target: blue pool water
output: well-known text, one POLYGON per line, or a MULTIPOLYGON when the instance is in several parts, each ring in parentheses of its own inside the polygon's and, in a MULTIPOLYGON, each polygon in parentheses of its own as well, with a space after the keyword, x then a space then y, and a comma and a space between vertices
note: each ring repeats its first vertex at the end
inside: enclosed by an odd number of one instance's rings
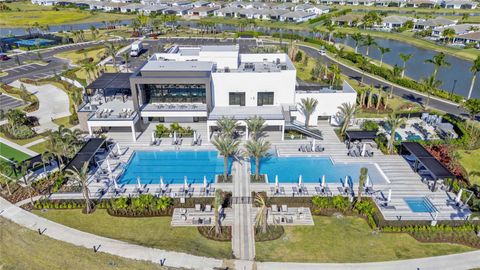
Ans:
POLYGON ((404 198, 404 200, 407 204, 411 211, 417 213, 430 213, 435 212, 435 208, 428 198, 424 197, 412 197, 410 198, 404 198))
MULTIPOLYGON (((385 183, 385 179, 375 165, 371 164, 343 163, 333 164, 330 158, 300 157, 280 157, 272 156, 260 161, 260 174, 268 174, 268 179, 270 183, 275 183, 275 177, 277 174, 280 183, 297 183, 300 175, 302 175, 302 181, 305 183, 320 183, 323 175, 325 175, 327 183, 339 183, 344 180, 347 175, 353 183, 357 182, 360 174, 360 169, 365 166, 368 170, 368 174, 372 183, 385 183)), ((255 162, 252 160, 252 174, 255 174, 255 162)))
POLYGON ((223 158, 215 151, 158 151, 154 152, 148 151, 136 151, 131 158, 129 162, 126 166, 124 174, 119 178, 119 183, 124 184, 135 184, 139 176, 142 184, 146 184, 159 183, 162 176, 165 184, 183 184, 186 175, 188 183, 202 183, 205 175, 209 183, 214 182, 215 174, 223 174, 223 158))

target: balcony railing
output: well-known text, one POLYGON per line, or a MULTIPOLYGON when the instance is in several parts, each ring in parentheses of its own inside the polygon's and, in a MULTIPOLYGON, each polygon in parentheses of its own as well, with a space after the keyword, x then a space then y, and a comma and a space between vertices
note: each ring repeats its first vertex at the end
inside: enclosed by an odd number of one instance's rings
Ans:
POLYGON ((141 109, 141 111, 205 111, 207 110, 207 106, 206 104, 196 103, 162 103, 158 104, 154 103, 147 103, 149 104, 144 104, 141 109))
POLYGON ((90 114, 88 121, 130 121, 135 120, 138 115, 134 110, 130 109, 125 109, 114 111, 116 110, 110 109, 104 109, 102 110, 98 110, 90 114))

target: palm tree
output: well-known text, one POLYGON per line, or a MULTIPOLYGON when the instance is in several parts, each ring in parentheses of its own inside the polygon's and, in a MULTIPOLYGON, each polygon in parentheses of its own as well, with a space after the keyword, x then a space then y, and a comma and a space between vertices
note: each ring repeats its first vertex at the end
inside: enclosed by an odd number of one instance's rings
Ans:
POLYGON ((129 57, 130 55, 128 51, 127 51, 122 54, 122 55, 125 62, 125 67, 127 72, 129 71, 128 67, 129 61, 129 57))
POLYGON ((367 35, 362 44, 362 45, 367 47, 366 50, 366 56, 370 55, 369 54, 369 50, 371 46, 377 46, 377 42, 370 36, 372 35, 367 35))
POLYGON ((431 59, 429 59, 425 60, 425 63, 429 63, 434 65, 434 69, 433 76, 436 81, 436 79, 437 73, 440 67, 445 66, 445 67, 449 67, 450 65, 450 63, 445 60, 446 55, 442 52, 440 52, 440 53, 436 55, 431 59))
POLYGON ((221 189, 217 189, 215 193, 214 205, 215 213, 215 231, 216 235, 219 235, 221 232, 221 227, 220 210, 221 206, 222 208, 223 200, 223 193, 221 189))
POLYGON ((332 86, 335 85, 337 86, 340 85, 341 80, 340 73, 341 75, 341 71, 337 64, 332 64, 330 67, 330 68, 332 75, 332 79, 331 84, 332 86))
POLYGON ((403 118, 398 117, 396 114, 390 114, 386 122, 389 124, 391 130, 390 131, 390 138, 389 138, 387 147, 388 151, 390 154, 393 153, 393 147, 395 140, 395 135, 396 131, 399 127, 401 125, 405 123, 405 119, 403 118))
POLYGON ((268 150, 269 152, 271 146, 270 142, 266 141, 260 139, 260 140, 248 140, 245 146, 246 150, 246 154, 250 157, 256 158, 255 159, 255 178, 258 182, 260 175, 260 160, 265 157, 268 156, 268 150))
POLYGON ((41 154, 41 156, 42 164, 45 175, 46 173, 46 165, 44 164, 49 163, 50 163, 51 159, 53 158, 53 154, 47 151, 41 154))
POLYGON ((231 137, 232 137, 235 130, 238 125, 238 122, 232 117, 233 118, 225 117, 220 118, 222 119, 217 120, 217 126, 220 130, 222 136, 231 137))
POLYGON ((470 70, 473 74, 467 99, 470 99, 473 91, 474 85, 476 80, 476 76, 479 71, 480 73, 480 56, 477 56, 477 57, 470 69, 470 70))
POLYGON ((342 119, 342 123, 340 131, 341 136, 342 134, 343 136, 351 120, 354 116, 356 111, 356 104, 354 103, 343 103, 338 107, 339 111, 339 115, 342 119))
POLYGON ((257 140, 259 136, 265 128, 266 127, 265 122, 265 120, 260 116, 256 116, 256 115, 250 118, 245 121, 247 126, 248 131, 250 132, 251 136, 254 140, 257 140))
POLYGON ((89 166, 88 162, 85 162, 80 170, 77 169, 79 168, 73 167, 73 169, 67 169, 66 172, 67 172, 66 176, 70 179, 76 182, 80 185, 82 189, 82 193, 85 200, 86 210, 86 214, 90 213, 93 207, 93 203, 91 201, 89 197, 90 196, 90 192, 88 186, 88 174, 89 166))
POLYGON ((400 53, 399 56, 403 62, 403 70, 401 76, 403 79, 406 69, 406 64, 413 56, 413 54, 406 54, 400 53))
POLYGON ((116 64, 116 59, 117 49, 116 49, 114 44, 110 42, 106 42, 108 43, 105 43, 106 54, 112 58, 112 62, 115 69, 116 69, 117 65, 116 64))
POLYGON ((312 115, 316 108, 318 104, 318 100, 317 99, 308 97, 309 98, 302 98, 300 103, 298 104, 300 110, 305 117, 305 127, 308 127, 309 125, 311 115, 312 115))
POLYGON ((335 30, 335 26, 331 24, 329 25, 326 26, 326 27, 328 34, 328 42, 331 42, 331 40, 335 30))
POLYGON ((363 36, 359 33, 356 33, 352 35, 351 34, 351 38, 354 40, 355 44, 355 53, 357 53, 358 49, 359 44, 360 45, 363 40, 363 36))
POLYGON ((368 172, 368 168, 362 167, 360 170, 359 182, 358 185, 358 195, 357 202, 361 202, 362 196, 363 187, 365 184, 367 178, 368 172))
POLYGON ((452 28, 448 28, 444 30, 442 34, 444 36, 445 42, 446 43, 450 40, 454 41, 453 40, 454 36, 455 38, 456 33, 454 29, 452 28))
POLYGON ((259 211, 258 212, 255 219, 256 227, 261 227, 263 235, 267 232, 268 224, 267 217, 268 219, 268 208, 264 199, 263 196, 258 193, 257 193, 255 197, 255 201, 258 206, 259 211))
POLYGON ((390 48, 384 47, 379 46, 378 48, 381 54, 380 65, 381 68, 383 64, 383 59, 384 55, 390 52, 391 50, 390 48))
POLYGON ((423 79, 422 81, 427 92, 427 100, 425 104, 425 108, 428 108, 429 103, 430 99, 430 96, 436 88, 437 88, 441 85, 441 81, 436 80, 435 75, 436 74, 432 74, 432 75, 428 77, 423 79))
POLYGON ((224 158, 224 174, 223 172, 224 181, 227 181, 228 173, 228 159, 232 156, 234 156, 237 152, 239 144, 239 141, 235 140, 229 136, 220 136, 211 142, 216 147, 219 152, 224 158))
POLYGON ((362 75, 360 83, 363 84, 365 75, 365 70, 367 66, 370 62, 369 61, 366 57, 360 56, 357 61, 358 65, 360 66, 362 71, 362 75))
POLYGON ((12 195, 11 190, 9 184, 9 182, 17 180, 14 178, 9 177, 13 174, 13 163, 9 162, 11 161, 4 160, 0 160, 0 172, 6 176, 2 177, 2 179, 4 179, 9 195, 12 195))

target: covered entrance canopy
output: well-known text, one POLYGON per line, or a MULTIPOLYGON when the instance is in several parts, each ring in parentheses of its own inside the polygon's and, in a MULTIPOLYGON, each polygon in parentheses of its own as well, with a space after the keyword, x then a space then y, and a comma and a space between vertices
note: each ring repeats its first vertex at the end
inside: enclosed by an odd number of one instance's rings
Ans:
MULTIPOLYGON (((282 108, 281 106, 231 106, 227 107, 216 107, 213 109, 208 117, 207 124, 208 139, 210 140, 210 136, 211 128, 217 126, 217 121, 224 117, 229 118, 233 118, 238 120, 240 126, 245 126, 246 132, 246 139, 248 139, 249 133, 248 128, 245 121, 255 116, 262 117, 265 121, 265 125, 270 126, 278 126, 283 134, 285 129, 285 120, 282 108)), ((283 141, 283 135, 282 138, 283 141)))
POLYGON ((428 171, 435 181, 433 188, 434 189, 438 179, 453 179, 454 175, 439 161, 424 148, 420 143, 416 142, 402 142, 401 145, 402 148, 401 151, 403 155, 406 151, 415 159, 414 164, 414 171, 417 172, 420 164, 428 171))

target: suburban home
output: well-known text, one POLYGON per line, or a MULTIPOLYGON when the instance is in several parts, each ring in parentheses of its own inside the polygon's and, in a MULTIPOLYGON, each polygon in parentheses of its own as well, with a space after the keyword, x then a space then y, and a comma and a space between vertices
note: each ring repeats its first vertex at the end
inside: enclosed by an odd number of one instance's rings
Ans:
POLYGON ((212 6, 213 3, 209 1, 206 1, 201 0, 197 1, 192 3, 192 4, 194 8, 196 8, 206 6, 212 6))
POLYGON ((32 5, 33 4, 47 6, 51 6, 56 5, 58 1, 56 0, 31 0, 32 5))
POLYGON ((191 16, 206 17, 210 15, 213 15, 215 10, 219 9, 215 7, 204 6, 200 6, 202 7, 198 7, 188 10, 188 15, 191 16))
POLYGON ((282 15, 290 12, 289 10, 277 9, 271 9, 273 10, 268 10, 267 12, 270 20, 280 20, 280 16, 282 15))
POLYGON ((480 42, 480 31, 475 31, 477 32, 466 33, 468 34, 459 35, 455 36, 454 40, 452 41, 455 43, 462 43, 467 44, 474 43, 476 44, 476 48, 479 48, 480 42))
POLYGON ((162 11, 163 14, 169 15, 173 15, 180 16, 187 15, 189 10, 192 8, 188 6, 183 7, 177 6, 170 6, 172 7, 168 7, 163 10, 162 11))
POLYGON ((239 10, 238 8, 232 7, 223 7, 225 8, 221 8, 214 11, 214 15, 220 17, 237 17, 237 13, 239 10))
POLYGON ((398 28, 403 27, 406 22, 411 21, 415 22, 416 19, 409 17, 395 15, 391 15, 391 16, 384 17, 380 26, 385 29, 389 29, 389 30, 398 28))
POLYGON ((433 0, 414 0, 407 2, 406 6, 408 7, 421 8, 432 8, 436 6, 437 4, 437 2, 433 0))
POLYGON ((445 1, 442 3, 442 7, 446 8, 455 9, 476 9, 476 8, 478 4, 477 2, 465 0, 448 0, 450 1, 445 1))
POLYGON ((457 24, 459 25, 447 26, 443 27, 443 26, 433 28, 432 31, 432 36, 435 37, 439 38, 443 38, 443 32, 447 29, 452 29, 455 31, 456 35, 463 35, 469 33, 475 32, 480 30, 480 24, 457 24))
POLYGON ((164 5, 157 4, 155 5, 146 5, 141 9, 142 13, 146 15, 155 14, 161 14, 164 9, 168 8, 168 6, 164 5))
POLYGON ((299 23, 300 22, 304 22, 314 18, 318 15, 314 13, 310 13, 302 11, 292 11, 294 12, 290 12, 280 15, 280 21, 291 22, 295 22, 299 23))
POLYGON ((120 10, 123 13, 135 13, 141 11, 145 6, 146 5, 136 3, 132 3, 121 7, 120 10))
POLYGON ((332 24, 340 26, 353 26, 358 25, 361 20, 363 16, 358 14, 346 14, 344 15, 332 18, 332 24))
POLYGON ((455 20, 452 20, 441 17, 436 17, 438 18, 426 19, 420 19, 415 22, 414 27, 415 30, 425 30, 432 29, 436 27, 441 27, 454 26, 459 21, 455 20))
POLYGON ((309 13, 313 13, 318 15, 322 14, 327 13, 329 12, 329 8, 325 6, 318 6, 318 7, 311 4, 301 4, 296 6, 295 5, 294 11, 301 11, 309 13))

